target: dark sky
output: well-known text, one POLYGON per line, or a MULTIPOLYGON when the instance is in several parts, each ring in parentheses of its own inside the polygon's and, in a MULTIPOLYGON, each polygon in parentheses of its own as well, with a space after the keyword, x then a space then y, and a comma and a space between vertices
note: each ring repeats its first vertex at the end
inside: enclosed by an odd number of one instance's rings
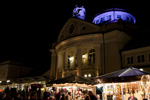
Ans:
POLYGON ((92 20, 97 13, 107 8, 116 7, 121 7, 130 10, 131 13, 134 14, 137 19, 137 24, 141 26, 141 28, 145 27, 150 22, 149 19, 149 11, 150 13, 149 3, 147 0, 143 1, 135 0, 69 0, 39 1, 40 2, 30 0, 30 1, 13 2, 9 2, 1 3, 1 22, 0 43, 1 48, 0 51, 0 62, 7 60, 11 60, 20 61, 28 66, 36 67, 40 68, 42 65, 42 68, 48 69, 50 66, 50 54, 49 49, 51 48, 51 44, 57 40, 57 37, 61 29, 65 23, 72 15, 72 11, 75 5, 80 5, 78 6, 84 5, 84 6, 86 10, 86 20, 90 22, 92 22, 92 20))

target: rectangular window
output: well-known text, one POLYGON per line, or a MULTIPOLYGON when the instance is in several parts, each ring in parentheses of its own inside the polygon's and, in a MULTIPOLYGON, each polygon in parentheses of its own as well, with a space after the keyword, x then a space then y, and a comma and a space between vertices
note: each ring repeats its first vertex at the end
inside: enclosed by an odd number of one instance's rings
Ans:
POLYGON ((109 20, 111 20, 111 15, 109 15, 109 20))
POLYGON ((141 55, 141 62, 145 62, 145 58, 144 55, 141 55))
POLYGON ((133 18, 131 18, 131 22, 134 22, 133 18))
POLYGON ((108 16, 107 17, 107 21, 111 20, 111 15, 110 15, 108 16))
POLYGON ((127 57, 127 64, 133 64, 133 56, 129 57, 127 57))
POLYGON ((129 22, 129 17, 127 17, 127 22, 129 22))
POLYGON ((96 24, 99 24, 99 20, 96 20, 96 24))
POLYGON ((105 20, 103 16, 101 19, 101 23, 103 23, 105 20))
POLYGON ((137 56, 137 62, 140 63, 141 61, 140 56, 137 56))
POLYGON ((117 18, 120 19, 121 17, 121 15, 117 15, 117 18))
POLYGON ((133 55, 130 60, 131 60, 131 64, 133 64, 133 55))
POLYGON ((127 57, 127 64, 130 64, 130 57, 127 57))
POLYGON ((138 55, 137 57, 137 61, 138 63, 145 62, 145 56, 143 55, 138 55))

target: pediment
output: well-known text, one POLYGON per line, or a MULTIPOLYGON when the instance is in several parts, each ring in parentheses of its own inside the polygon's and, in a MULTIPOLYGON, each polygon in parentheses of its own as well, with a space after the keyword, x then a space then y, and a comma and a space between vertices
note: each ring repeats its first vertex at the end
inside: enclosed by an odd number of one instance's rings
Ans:
POLYGON ((100 27, 96 25, 91 23, 87 22, 86 21, 75 18, 70 18, 66 23, 60 32, 57 42, 59 42, 66 39, 77 36, 87 34, 98 32, 99 28, 100 27))

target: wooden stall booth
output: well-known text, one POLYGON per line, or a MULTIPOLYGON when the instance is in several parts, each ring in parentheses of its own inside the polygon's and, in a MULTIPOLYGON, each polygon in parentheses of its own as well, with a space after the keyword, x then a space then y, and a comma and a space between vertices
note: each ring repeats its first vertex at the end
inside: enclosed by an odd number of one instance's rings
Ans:
POLYGON ((57 93, 61 92, 66 93, 68 92, 72 94, 71 95, 73 99, 74 100, 76 100, 78 98, 82 98, 86 92, 91 91, 92 91, 95 96, 96 94, 96 86, 94 86, 95 82, 92 80, 87 79, 76 75, 70 75, 70 76, 56 80, 49 82, 49 84, 52 84, 48 86, 50 87, 54 87, 55 89, 54 91, 57 93))
POLYGON ((95 79, 100 83, 95 86, 99 87, 103 87, 103 100, 128 100, 128 98, 130 95, 130 93, 133 93, 136 98, 137 96, 138 100, 143 100, 143 98, 149 98, 150 91, 147 90, 150 90, 150 79, 148 79, 146 80, 148 81, 144 83, 148 86, 146 88, 144 85, 142 79, 143 76, 145 80, 145 76, 149 77, 150 78, 149 73, 147 72, 142 71, 133 67, 129 67, 131 68, 127 68, 113 72, 106 74, 100 76, 95 78, 95 79))

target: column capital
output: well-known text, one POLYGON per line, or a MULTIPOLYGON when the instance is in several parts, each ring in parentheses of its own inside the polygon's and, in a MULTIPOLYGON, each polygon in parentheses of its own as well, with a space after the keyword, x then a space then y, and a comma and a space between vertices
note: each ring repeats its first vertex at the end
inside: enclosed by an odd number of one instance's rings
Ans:
POLYGON ((57 50, 53 49, 48 50, 51 52, 51 56, 56 56, 57 54, 56 55, 56 51, 57 50))
POLYGON ((64 49, 58 52, 60 53, 58 54, 62 55, 67 51, 64 49))
POLYGON ((55 49, 50 49, 49 51, 52 53, 56 52, 55 49))

